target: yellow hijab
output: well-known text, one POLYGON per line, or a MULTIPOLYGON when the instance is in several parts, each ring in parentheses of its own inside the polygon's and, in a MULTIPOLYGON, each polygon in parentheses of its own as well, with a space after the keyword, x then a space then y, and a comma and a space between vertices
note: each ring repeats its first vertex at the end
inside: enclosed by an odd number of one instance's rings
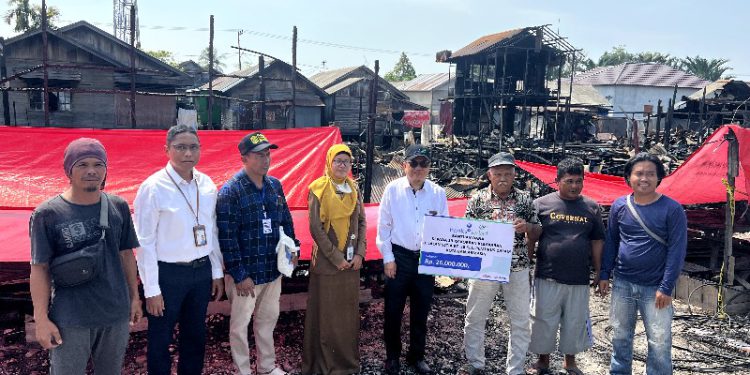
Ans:
POLYGON ((327 233, 332 226, 338 238, 338 249, 343 251, 346 245, 349 231, 350 217, 356 207, 358 199, 358 194, 356 185, 351 178, 337 179, 333 173, 333 161, 335 156, 343 152, 353 158, 352 153, 348 146, 341 144, 336 144, 328 150, 326 158, 326 170, 325 175, 312 182, 309 186, 310 191, 317 197, 320 203, 320 219, 324 226, 324 229, 327 233), (351 193, 345 193, 341 199, 337 194, 336 184, 341 184, 345 182, 351 187, 351 193))

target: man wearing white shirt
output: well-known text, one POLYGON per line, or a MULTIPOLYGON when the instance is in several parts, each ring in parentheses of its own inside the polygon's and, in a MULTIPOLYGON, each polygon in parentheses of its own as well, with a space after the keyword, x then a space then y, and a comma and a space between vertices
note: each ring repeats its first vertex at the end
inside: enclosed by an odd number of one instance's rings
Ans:
POLYGON ((195 129, 182 125, 171 127, 167 134, 166 152, 169 158, 167 166, 153 174, 141 184, 134 202, 134 213, 136 230, 141 247, 137 253, 138 271, 144 287, 148 317, 148 339, 147 366, 149 375, 171 374, 171 360, 169 350, 176 322, 180 324, 178 343, 179 353, 178 375, 202 374, 205 346, 206 331, 205 318, 209 298, 219 299, 224 294, 222 259, 218 241, 215 212, 217 189, 212 180, 206 175, 194 169, 200 158, 200 143, 195 129))
POLYGON ((431 374, 431 369, 425 361, 425 348, 427 329, 427 320, 432 300, 434 284, 434 276, 418 274, 418 267, 424 219, 425 215, 449 216, 445 190, 427 179, 431 160, 429 149, 421 145, 412 145, 406 149, 404 167, 406 176, 393 181, 387 185, 380 203, 376 243, 383 257, 386 278, 384 294, 385 305, 384 334, 386 349, 386 358, 385 369, 387 374, 396 374, 400 372, 401 339, 400 335, 402 318, 407 297, 410 297, 410 346, 407 356, 407 363, 419 374, 431 374))

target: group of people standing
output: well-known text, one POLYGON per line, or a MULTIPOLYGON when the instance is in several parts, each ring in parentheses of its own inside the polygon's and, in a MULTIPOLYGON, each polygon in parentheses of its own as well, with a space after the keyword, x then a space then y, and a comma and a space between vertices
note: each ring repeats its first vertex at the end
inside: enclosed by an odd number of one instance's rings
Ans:
MULTIPOLYGON (((147 373, 170 374, 173 365, 170 350, 177 324, 178 374, 203 374, 207 303, 227 295, 231 304, 229 343, 238 374, 286 374, 276 363, 273 333, 279 314, 281 279, 277 261, 277 244, 283 235, 296 241, 289 260, 296 266, 299 246, 281 182, 268 174, 274 145, 259 131, 246 135, 238 145, 242 168, 218 190, 211 178, 197 170, 201 146, 196 130, 178 125, 168 130, 165 148, 169 163, 142 182, 135 199, 133 218, 125 200, 102 191, 107 177, 107 154, 101 142, 86 137, 71 142, 65 150, 63 164, 70 188, 37 207, 31 218, 31 287, 37 339, 50 353, 51 374, 83 374, 90 359, 96 374, 120 374, 130 327, 142 318, 144 304, 148 321, 147 373), (248 329, 252 321, 256 354, 254 365, 251 360, 248 329), (69 275, 81 262, 87 262, 83 274, 69 275), (139 296, 138 276, 143 286, 144 303, 139 296)), ((611 208, 608 229, 603 226, 599 205, 581 195, 584 173, 580 159, 564 159, 558 166, 558 192, 533 200, 526 191, 515 188, 516 166, 512 155, 500 152, 489 159, 489 186, 475 193, 468 202, 466 218, 509 222, 516 231, 509 283, 470 280, 464 335, 465 364, 460 372, 473 375, 485 370, 485 325, 496 294, 502 286, 511 326, 506 367, 508 374, 549 373, 549 354, 555 350, 559 330, 559 351, 565 355, 564 369, 579 375, 574 356, 592 346, 588 308, 591 265, 602 297, 606 295, 613 277, 611 319, 614 331, 611 373, 631 373, 633 331, 638 312, 643 317, 649 342, 648 374, 671 373, 671 293, 685 257, 686 221, 681 205, 654 190, 666 173, 656 158, 641 153, 627 163, 624 175, 634 193, 617 200, 611 208), (532 369, 524 369, 527 350, 540 356, 532 369)), ((308 198, 310 231, 313 241, 301 373, 306 374, 352 374, 360 372, 359 335, 359 283, 366 252, 366 217, 357 184, 350 177, 353 155, 348 147, 340 143, 328 149, 325 174, 310 184, 308 198)), ((420 375, 432 372, 426 357, 427 323, 434 290, 434 277, 417 273, 425 215, 449 216, 445 190, 427 179, 432 162, 429 148, 415 144, 405 150, 404 176, 386 186, 379 208, 376 244, 383 257, 385 278, 384 307, 385 373, 401 373, 401 324, 407 300, 410 304, 410 333, 406 364, 420 375)))
MULTIPOLYGON (((617 199, 611 207, 607 229, 603 224, 601 208, 595 201, 582 195, 585 168, 579 158, 566 158, 557 165, 557 191, 533 200, 528 192, 514 187, 517 166, 512 154, 501 152, 488 159, 488 187, 473 193, 466 207, 466 218, 504 222, 512 225, 515 233, 509 279, 505 285, 494 281, 470 280, 464 330, 464 352, 466 360, 459 373, 470 375, 484 373, 486 363, 485 348, 486 323, 497 293, 502 289, 510 325, 506 369, 507 374, 551 374, 550 354, 557 349, 564 355, 563 367, 568 374, 581 375, 575 356, 593 345, 589 309, 589 286, 595 286, 599 295, 604 298, 612 287, 610 322, 613 328, 613 350, 610 366, 610 374, 632 374, 634 327, 639 314, 643 318, 648 342, 646 374, 672 374, 671 348, 672 292, 684 262, 687 243, 687 220, 681 204, 655 191, 666 173, 660 161, 648 153, 637 154, 625 164, 624 176, 633 193, 617 199), (539 356, 531 368, 525 368, 527 351, 539 356)), ((407 293, 411 302, 410 347, 406 359, 415 372, 424 374, 432 372, 424 356, 426 321, 431 302, 433 277, 416 274, 424 215, 446 215, 445 191, 425 179, 431 162, 428 149, 417 145, 406 149, 405 177, 387 185, 380 207, 377 244, 382 253, 386 277, 385 304, 386 374, 400 373, 400 320, 407 293)))

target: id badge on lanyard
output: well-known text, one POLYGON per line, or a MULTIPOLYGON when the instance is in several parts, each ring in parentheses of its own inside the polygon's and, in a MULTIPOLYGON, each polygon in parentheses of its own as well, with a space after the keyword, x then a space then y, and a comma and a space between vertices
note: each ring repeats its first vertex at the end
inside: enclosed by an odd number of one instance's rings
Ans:
POLYGON ((271 219, 267 217, 267 211, 265 205, 265 199, 266 187, 264 183, 261 193, 261 198, 263 206, 263 213, 264 217, 262 220, 262 226, 263 234, 271 234, 272 232, 272 223, 271 219))
POLYGON ((272 232, 272 223, 270 218, 264 218, 262 221, 263 234, 271 234, 272 232))
POLYGON ((196 247, 199 247, 207 245, 207 242, 206 227, 200 224, 193 227, 194 239, 196 247))

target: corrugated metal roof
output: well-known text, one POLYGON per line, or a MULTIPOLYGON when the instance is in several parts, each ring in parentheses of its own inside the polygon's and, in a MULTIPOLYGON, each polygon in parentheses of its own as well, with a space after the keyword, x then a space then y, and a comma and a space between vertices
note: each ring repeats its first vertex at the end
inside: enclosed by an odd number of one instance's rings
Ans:
POLYGON ((340 90, 345 88, 358 82, 364 79, 365 78, 359 77, 352 77, 344 80, 337 84, 335 84, 325 89, 326 92, 330 95, 334 94, 340 90))
POLYGON ((689 73, 676 69, 664 64, 648 63, 626 63, 615 66, 598 67, 582 73, 574 77, 574 84, 587 84, 595 86, 600 85, 621 85, 644 86, 671 87, 700 88, 706 86, 709 82, 689 73))
MULTIPOLYGON (((746 85, 750 90, 750 83, 740 80, 733 80, 718 80, 709 84, 705 87, 706 91, 706 99, 712 99, 719 96, 728 95, 732 96, 737 94, 735 91, 742 88, 741 86, 738 87, 734 85, 746 85), (730 92, 726 94, 721 94, 726 90, 730 90, 730 92)), ((699 89, 694 93, 689 96, 690 99, 695 100, 701 100, 703 96, 703 89, 699 89)), ((745 96, 740 94, 743 97, 739 100, 743 100, 745 96)))
MULTIPOLYGON (((374 77, 375 73, 371 69, 363 65, 361 66, 344 68, 325 72, 318 73, 310 78, 310 80, 329 94, 335 93, 337 91, 349 85, 350 83, 344 86, 339 86, 339 84, 352 77, 346 77, 349 75, 354 75, 358 69, 362 71, 356 75, 368 77, 374 77), (332 86, 336 85, 338 90, 333 90, 332 86)), ((378 85, 392 94, 394 99, 402 101, 408 100, 408 96, 399 90, 389 82, 382 77, 378 76, 378 85)))
POLYGON ((309 78, 309 79, 319 87, 325 90, 341 77, 359 68, 359 66, 355 66, 353 67, 349 67, 323 72, 318 73, 309 78))
MULTIPOLYGON (((258 66, 257 64, 248 68, 230 73, 228 74, 235 76, 242 76, 247 78, 228 77, 218 77, 213 80, 213 90, 216 91, 225 92, 231 89, 243 81, 244 79, 249 78, 258 73, 258 66)), ((207 90, 209 87, 208 82, 200 87, 200 90, 207 90)), ((265 65, 268 67, 274 60, 265 65)))
POLYGON ((415 78, 409 81, 394 83, 394 86, 398 89, 405 92, 414 91, 430 91, 444 84, 448 83, 449 77, 449 73, 436 73, 432 74, 421 74, 415 78))
POLYGON ((457 57, 467 56, 476 54, 496 45, 501 42, 511 38, 528 29, 526 28, 509 30, 494 34, 483 36, 464 47, 452 53, 450 58, 453 59, 457 57))

